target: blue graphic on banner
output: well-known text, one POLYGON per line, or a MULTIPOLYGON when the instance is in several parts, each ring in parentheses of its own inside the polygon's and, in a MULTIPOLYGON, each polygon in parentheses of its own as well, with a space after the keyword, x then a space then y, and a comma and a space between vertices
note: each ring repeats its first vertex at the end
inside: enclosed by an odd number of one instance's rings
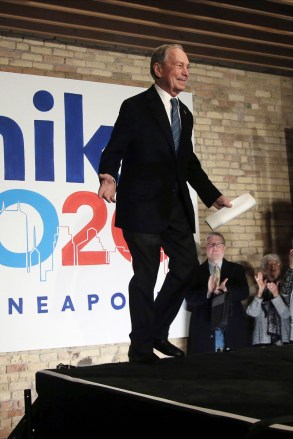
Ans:
POLYGON ((27 190, 22 190, 14 189, 0 193, 0 205, 2 206, 1 215, 7 214, 12 215, 19 215, 24 216, 26 236, 26 243, 28 243, 29 217, 22 209, 21 205, 26 204, 31 206, 39 212, 43 222, 43 235, 38 245, 36 245, 35 237, 32 238, 35 245, 32 249, 27 247, 25 252, 20 253, 12 252, 5 248, 0 242, 0 263, 6 267, 25 268, 29 271, 31 266, 37 265, 48 258, 52 253, 52 247, 56 233, 59 224, 56 209, 47 199, 38 193, 27 190), (13 205, 17 207, 8 208, 13 205))

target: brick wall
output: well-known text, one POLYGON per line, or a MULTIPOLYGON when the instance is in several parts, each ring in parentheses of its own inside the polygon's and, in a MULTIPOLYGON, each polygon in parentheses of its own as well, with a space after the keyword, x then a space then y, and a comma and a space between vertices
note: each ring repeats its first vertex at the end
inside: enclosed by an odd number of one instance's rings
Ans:
MULTIPOLYGON (((292 145, 286 144, 286 138, 292 141, 293 119, 292 105, 293 91, 293 78, 230 69, 192 63, 187 91, 193 93, 194 123, 194 138, 197 154, 204 168, 216 186, 232 199, 242 193, 249 192, 256 198, 257 206, 219 229, 225 236, 227 243, 226 258, 245 264, 253 289, 253 274, 258 268, 262 254, 269 252, 279 253, 286 265, 288 252, 292 245, 292 207, 289 169, 293 167, 287 157, 292 157, 292 145)), ((0 70, 2 71, 144 87, 150 86, 152 82, 149 72, 149 57, 109 52, 93 48, 76 46, 45 40, 31 39, 0 33, 0 70)), ((121 344, 33 351, 0 353, 0 439, 6 439, 24 414, 24 389, 31 388, 33 400, 37 397, 35 390, 35 371, 54 367, 60 363, 82 366, 105 363, 127 361, 128 344, 121 344)), ((203 219, 214 210, 208 209, 198 199, 200 236, 204 237, 210 229, 203 219)), ((178 346, 184 348, 186 340, 174 340, 178 346)))

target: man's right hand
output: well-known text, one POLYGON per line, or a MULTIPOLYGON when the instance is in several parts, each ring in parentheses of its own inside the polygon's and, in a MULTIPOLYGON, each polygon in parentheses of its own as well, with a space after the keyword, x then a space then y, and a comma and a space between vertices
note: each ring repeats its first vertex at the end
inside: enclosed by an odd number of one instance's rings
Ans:
POLYGON ((109 203, 112 202, 116 203, 116 182, 114 178, 111 175, 107 174, 99 174, 100 186, 98 193, 99 198, 103 198, 105 200, 109 203))

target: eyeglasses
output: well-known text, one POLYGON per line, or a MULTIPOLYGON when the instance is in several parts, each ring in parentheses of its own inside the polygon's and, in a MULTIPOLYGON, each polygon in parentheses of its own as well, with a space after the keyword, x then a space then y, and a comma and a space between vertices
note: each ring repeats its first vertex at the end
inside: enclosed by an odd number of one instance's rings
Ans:
POLYGON ((222 242, 211 242, 207 244, 207 247, 210 248, 216 247, 219 248, 224 247, 224 243, 222 242))
POLYGON ((280 266, 280 263, 275 261, 269 261, 271 262, 267 262, 266 265, 267 266, 280 266))

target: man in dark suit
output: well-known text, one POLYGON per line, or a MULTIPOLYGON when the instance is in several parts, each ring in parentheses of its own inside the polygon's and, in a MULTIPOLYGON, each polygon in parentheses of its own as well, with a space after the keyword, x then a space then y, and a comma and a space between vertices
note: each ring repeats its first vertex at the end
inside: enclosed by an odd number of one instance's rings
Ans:
POLYGON ((223 235, 217 232, 212 232, 207 235, 206 242, 206 251, 207 259, 200 265, 198 273, 194 280, 194 285, 186 297, 187 307, 191 314, 189 329, 188 352, 190 354, 228 350, 233 350, 249 346, 249 329, 244 307, 241 303, 249 297, 249 287, 244 268, 241 264, 229 261, 224 258, 226 243, 223 235), (228 323, 224 331, 211 329, 211 310, 212 300, 215 295, 222 293, 226 294, 228 291, 230 294, 232 306, 231 314, 228 319, 228 323), (219 282, 214 277, 215 267, 219 267, 220 271, 219 282))
POLYGON ((181 357, 186 354, 168 341, 169 329, 181 306, 186 292, 196 273, 198 262, 196 247, 193 234, 195 230, 195 216, 187 182, 195 189, 204 203, 209 207, 213 205, 218 209, 224 206, 230 207, 231 203, 212 183, 201 167, 200 163, 193 151, 192 137, 193 117, 188 108, 177 97, 175 103, 179 104, 179 111, 175 112, 175 124, 177 124, 177 134, 172 135, 171 122, 171 100, 184 90, 189 76, 189 60, 181 45, 165 45, 156 49, 151 57, 150 70, 155 82, 149 89, 123 102, 110 139, 101 156, 99 171, 100 187, 98 196, 109 202, 115 202, 117 197, 115 225, 122 229, 124 238, 131 253, 134 274, 129 284, 129 303, 131 322, 130 345, 128 354, 130 362, 143 363, 153 363, 160 358, 152 351, 155 349, 167 356, 181 357), (154 292, 160 261, 161 247, 169 259, 169 269, 161 289, 155 299, 154 292), (180 136, 178 149, 175 147, 178 131, 180 136))

